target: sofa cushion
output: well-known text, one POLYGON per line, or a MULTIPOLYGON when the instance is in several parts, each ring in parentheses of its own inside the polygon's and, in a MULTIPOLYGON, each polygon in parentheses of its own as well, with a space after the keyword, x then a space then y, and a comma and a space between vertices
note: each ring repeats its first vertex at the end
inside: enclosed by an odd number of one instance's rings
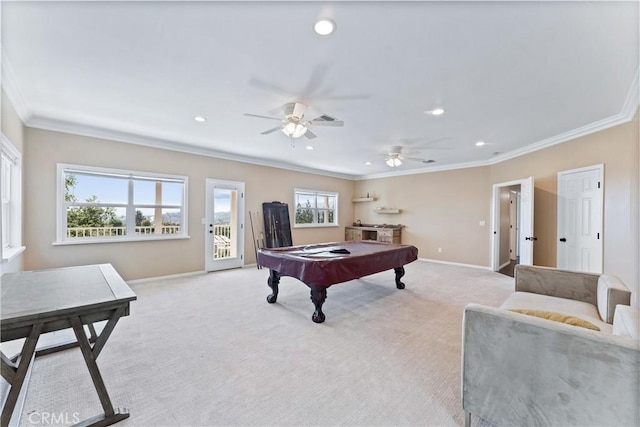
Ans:
POLYGON ((630 293, 628 289, 618 277, 611 275, 602 275, 598 278, 597 287, 597 305, 600 316, 606 323, 613 323, 614 312, 616 305, 620 304, 625 305, 630 305, 630 293))
POLYGON ((526 292, 515 292, 504 301, 500 308, 509 310, 514 309, 527 309, 553 312, 575 317, 582 319, 591 323, 600 328, 601 332, 612 334, 612 325, 605 322, 600 318, 598 310, 595 305, 580 301, 537 294, 526 292))
POLYGON ((600 331, 599 327, 583 319, 576 317, 554 312, 537 310, 527 309, 511 309, 510 311, 516 312, 518 313, 541 318, 571 325, 581 327, 598 331, 600 331))
POLYGON ((613 322, 613 334, 616 335, 624 336, 636 339, 640 339, 640 310, 636 307, 632 307, 624 305, 617 305, 615 310, 613 322))

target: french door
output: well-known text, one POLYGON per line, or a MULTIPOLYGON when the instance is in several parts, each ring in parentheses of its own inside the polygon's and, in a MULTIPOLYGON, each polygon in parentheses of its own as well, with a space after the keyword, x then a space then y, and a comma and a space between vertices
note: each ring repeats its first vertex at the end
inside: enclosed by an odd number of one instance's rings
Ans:
POLYGON ((212 271, 242 267, 244 263, 244 194, 245 184, 241 182, 206 179, 205 244, 205 271, 212 271))

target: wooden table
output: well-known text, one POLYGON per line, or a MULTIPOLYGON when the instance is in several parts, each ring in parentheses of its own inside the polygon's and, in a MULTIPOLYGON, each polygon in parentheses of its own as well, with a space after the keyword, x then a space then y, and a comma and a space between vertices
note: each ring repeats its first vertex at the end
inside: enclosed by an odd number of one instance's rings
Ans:
MULTIPOLYGON (((128 417, 128 412, 115 412, 96 362, 98 357, 120 317, 129 315, 129 305, 137 296, 109 263, 76 267, 21 272, 4 274, 1 278, 0 325, 2 342, 26 338, 20 355, 13 360, 1 353, 1 374, 11 387, 2 411, 1 427, 8 426, 30 364, 34 357, 40 355, 36 351, 36 344, 41 334, 70 328, 74 331, 77 341, 74 346, 79 346, 105 413, 81 422, 80 425, 110 425, 128 417), (108 321, 99 336, 94 333, 93 322, 108 321), (93 339, 89 340, 83 325, 88 325, 93 339)), ((69 348, 68 344, 60 348, 69 348)))
POLYGON ((258 251, 258 264, 270 268, 270 275, 267 282, 273 293, 266 298, 269 303, 276 303, 279 290, 278 284, 281 276, 295 277, 307 285, 311 291, 311 299, 315 307, 312 319, 315 323, 323 323, 326 317, 321 309, 327 294, 327 288, 334 284, 348 281, 394 268, 396 288, 404 289, 405 285, 400 281, 406 271, 403 266, 417 259, 418 250, 415 246, 367 241, 345 241, 337 242, 269 249, 263 248, 258 251))

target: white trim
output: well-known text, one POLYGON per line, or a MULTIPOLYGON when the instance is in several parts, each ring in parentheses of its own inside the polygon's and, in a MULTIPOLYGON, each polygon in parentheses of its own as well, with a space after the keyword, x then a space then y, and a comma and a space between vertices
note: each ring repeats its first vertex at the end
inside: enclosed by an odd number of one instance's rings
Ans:
MULTIPOLYGON (((340 198, 339 192, 334 191, 316 190, 298 188, 294 188, 293 193, 293 220, 291 224, 293 228, 316 228, 335 227, 339 227, 339 196, 340 198), (316 204, 318 196, 327 196, 335 198, 334 217, 334 222, 330 223, 315 223, 296 224, 296 213, 297 209, 296 200, 297 193, 303 194, 305 193, 314 195, 316 199, 316 204)), ((327 211, 327 217, 329 208, 322 208, 312 207, 311 209, 315 211, 327 211)))
POLYGON ((223 152, 203 147, 191 145, 187 142, 176 142, 164 139, 109 129, 89 124, 75 123, 64 120, 41 116, 29 110, 23 93, 6 56, 0 45, 1 61, 2 87, 24 125, 29 127, 53 131, 66 132, 79 135, 186 153, 299 172, 352 180, 383 178, 427 173, 493 165, 508 160, 559 144, 618 125, 625 123, 633 119, 640 103, 639 90, 640 66, 637 70, 620 112, 612 116, 592 123, 493 157, 487 160, 459 163, 443 166, 429 166, 423 169, 400 171, 396 170, 384 173, 357 175, 326 171, 280 162, 223 152))
POLYGON ((153 148, 170 150, 182 153, 192 154, 239 162, 312 174, 354 180, 354 175, 331 172, 295 165, 284 162, 266 160, 253 157, 228 153, 204 147, 192 145, 186 142, 175 142, 164 139, 140 135, 132 133, 107 129, 87 124, 73 123, 56 119, 36 116, 31 116, 24 124, 29 127, 46 130, 70 133, 77 135, 110 140, 153 148))
POLYGON ((126 242, 160 241, 171 240, 184 240, 192 238, 188 235, 171 235, 169 234, 157 236, 149 234, 148 237, 129 237, 131 238, 123 237, 101 238, 77 238, 73 240, 65 240, 52 242, 52 246, 78 245, 89 244, 119 243, 126 242))
POLYGON ((638 109, 640 102, 640 66, 637 71, 624 103, 620 114, 627 118, 629 121, 633 119, 638 109))
POLYGON ((20 247, 12 247, 4 248, 2 251, 2 258, 0 259, 0 263, 8 263, 12 261, 19 255, 23 252, 25 251, 26 247, 22 246, 18 246, 20 247))
MULTIPOLYGON (((56 188, 56 240, 51 244, 55 246, 64 245, 128 242, 189 239, 188 228, 188 176, 102 167, 62 163, 57 163, 56 188), (119 203, 97 203, 89 205, 103 207, 108 206, 120 207, 127 206, 127 229, 132 229, 135 225, 135 213, 129 212, 133 207, 143 207, 148 205, 134 205, 133 198, 133 180, 145 178, 179 182, 183 185, 182 192, 181 221, 180 226, 181 234, 169 235, 147 235, 143 237, 132 235, 128 236, 119 236, 100 238, 78 238, 68 239, 66 231, 67 216, 66 212, 67 204, 64 199, 65 185, 64 175, 66 171, 72 171, 81 174, 85 172, 107 177, 111 175, 128 178, 127 204, 119 203)), ((153 207, 165 207, 171 205, 153 205, 153 207)), ((82 202, 78 202, 78 205, 87 205, 82 202)))
POLYGON ((509 262, 503 263, 503 264, 499 266, 497 271, 498 271, 504 268, 510 264, 511 262, 512 261, 507 261, 509 262))
MULTIPOLYGON (((8 155, 11 166, 10 171, 10 198, 8 223, 9 229, 8 242, 8 247, 0 248, 0 258, 3 263, 9 261, 23 251, 22 246, 22 228, 23 206, 22 199, 23 195, 22 182, 23 167, 22 160, 22 154, 7 137, 4 133, 0 132, 0 150, 8 155)), ((2 231, 0 227, 0 241, 3 240, 2 231)), ((2 222, 2 215, 0 211, 0 222, 2 222)))
POLYGON ((456 266, 472 268, 484 270, 492 271, 491 267, 487 266, 471 264, 462 263, 454 262, 439 260, 424 258, 418 258, 419 261, 427 262, 431 262, 441 264, 456 266))
POLYGON ((18 116, 25 125, 32 117, 31 113, 27 105, 26 99, 16 78, 12 68, 4 51, 0 44, 0 62, 1 60, 0 72, 2 76, 1 86, 7 96, 18 116))
POLYGON ((194 272, 181 273, 169 275, 161 276, 157 276, 148 278, 136 279, 127 281, 127 284, 132 285, 145 284, 157 281, 184 278, 202 275, 206 275, 208 273, 204 271, 192 271, 194 272))

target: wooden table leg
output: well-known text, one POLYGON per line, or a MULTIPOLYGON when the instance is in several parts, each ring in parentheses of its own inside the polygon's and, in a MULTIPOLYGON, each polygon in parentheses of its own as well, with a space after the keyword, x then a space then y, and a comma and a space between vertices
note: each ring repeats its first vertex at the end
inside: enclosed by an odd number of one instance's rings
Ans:
POLYGON ((405 288, 405 284, 400 280, 404 275, 405 274, 405 270, 403 266, 395 268, 394 267, 395 273, 395 280, 397 288, 398 289, 403 289, 405 288))
POLYGON ((310 297, 315 307, 315 310, 312 316, 313 322, 318 323, 323 323, 325 320, 325 315, 322 311, 322 305, 326 299, 327 293, 327 289, 313 286, 310 286, 311 290, 311 295, 310 297))
MULTIPOLYGON (((96 362, 97 355, 91 347, 83 326, 79 317, 71 317, 72 326, 82 353, 102 406, 104 410, 104 414, 85 421, 78 425, 104 426, 110 425, 129 417, 129 412, 119 413, 115 412, 96 362)), ((112 323, 111 330, 117 321, 115 312, 113 317, 108 321, 112 323)), ((99 350, 104 346, 105 337, 100 347, 95 349, 99 354, 99 350)))
POLYGON ((20 355, 20 359, 17 366, 11 364, 5 356, 1 357, 2 371, 2 375, 11 385, 8 395, 2 410, 0 425, 4 427, 8 426, 14 410, 30 364, 33 357, 39 336, 43 326, 43 323, 35 323, 32 328, 31 331, 24 344, 20 355))
POLYGON ((279 290, 278 286, 280 281, 281 276, 279 272, 270 268, 270 275, 268 279, 268 286, 272 289, 272 293, 266 297, 269 303, 276 303, 279 290))

